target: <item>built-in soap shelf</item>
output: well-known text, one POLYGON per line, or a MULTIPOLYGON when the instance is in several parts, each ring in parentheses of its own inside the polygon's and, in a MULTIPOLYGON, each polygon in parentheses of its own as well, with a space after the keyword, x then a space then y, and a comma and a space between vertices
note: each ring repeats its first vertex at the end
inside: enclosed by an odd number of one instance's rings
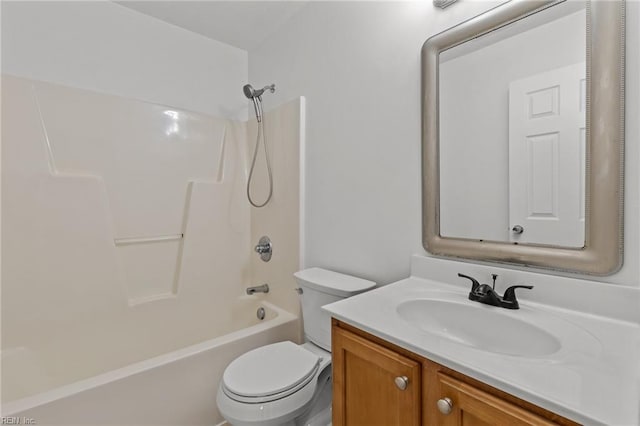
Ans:
POLYGON ((129 305, 133 306, 158 300, 176 297, 180 276, 180 267, 182 260, 184 233, 141 237, 114 238, 114 243, 125 266, 129 305))
POLYGON ((174 241, 178 241, 184 239, 184 234, 176 234, 174 235, 165 235, 145 237, 138 237, 118 238, 114 239, 114 245, 119 246, 137 244, 141 244, 159 242, 174 241))
POLYGON ((128 301, 130 306, 151 302, 157 300, 176 297, 178 291, 184 246, 184 233, 138 237, 114 238, 114 244, 124 267, 128 301))
MULTIPOLYGON (((184 233, 178 234, 161 235, 145 237, 114 238, 114 244, 119 251, 127 273, 128 304, 133 306, 158 300, 175 297, 177 293, 180 276, 180 267, 182 260, 184 233), (161 260, 162 266, 158 265, 154 270, 165 269, 163 273, 157 275, 148 268, 140 268, 140 262, 146 262, 150 260, 161 260), (136 276, 136 270, 142 270, 148 273, 136 276), (167 246, 165 247, 154 247, 155 246, 167 246)), ((153 267, 149 263, 147 267, 153 267)))

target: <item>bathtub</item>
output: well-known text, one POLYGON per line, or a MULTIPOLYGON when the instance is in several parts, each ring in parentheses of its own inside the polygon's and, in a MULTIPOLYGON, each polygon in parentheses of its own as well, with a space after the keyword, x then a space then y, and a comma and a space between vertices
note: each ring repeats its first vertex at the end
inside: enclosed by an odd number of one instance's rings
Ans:
MULTIPOLYGON (((245 327, 219 336, 213 336, 200 342, 125 365, 108 371, 2 404, 3 422, 21 422, 17 424, 60 425, 214 425, 224 422, 215 403, 218 383, 227 365, 235 358, 246 351, 266 344, 284 340, 296 340, 299 333, 299 318, 267 302, 261 302, 254 296, 234 305, 231 323, 245 327), (267 314, 262 321, 256 315, 258 307, 263 307, 267 314)), ((14 348, 2 353, 24 361, 26 348, 14 348)), ((17 364, 3 360, 3 367, 8 375, 6 368, 17 364)), ((24 369, 26 375, 30 371, 33 376, 33 368, 24 369)), ((103 361, 107 363, 109 357, 105 356, 103 361)), ((219 328, 230 329, 230 325, 219 328)))

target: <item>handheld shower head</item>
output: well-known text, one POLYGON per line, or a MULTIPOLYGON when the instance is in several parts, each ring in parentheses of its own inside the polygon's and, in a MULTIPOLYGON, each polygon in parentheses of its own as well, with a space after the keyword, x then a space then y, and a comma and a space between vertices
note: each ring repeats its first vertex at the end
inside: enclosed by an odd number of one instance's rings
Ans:
POLYGON ((259 124, 262 120, 262 106, 261 99, 259 96, 255 96, 251 98, 253 102, 256 116, 258 122, 259 124))
POLYGON ((251 165, 247 181, 246 194, 251 205, 257 208, 263 207, 271 200, 273 193, 273 177, 268 153, 266 137, 262 120, 262 94, 268 90, 273 94, 275 91, 275 84, 268 85, 258 90, 254 89, 250 84, 243 85, 243 93, 247 98, 252 100, 256 114, 257 124, 257 133, 255 146, 251 165), (254 201, 250 189, 259 148, 259 144, 261 137, 263 145, 269 186, 269 191, 266 199, 263 203, 259 204, 254 201))
POLYGON ((275 84, 269 85, 257 90, 253 88, 250 84, 243 85, 243 91, 245 96, 253 101, 256 117, 258 122, 262 122, 262 114, 261 97, 264 92, 268 89, 271 93, 275 93, 275 84))
POLYGON ((260 98, 264 92, 268 90, 272 93, 276 92, 275 91, 275 84, 273 84, 266 86, 261 89, 255 89, 249 84, 247 84, 243 86, 243 91, 245 96, 249 99, 256 98, 260 98))
POLYGON ((251 99, 255 97, 255 89, 249 84, 247 84, 243 86, 243 91, 245 96, 249 99, 251 99))

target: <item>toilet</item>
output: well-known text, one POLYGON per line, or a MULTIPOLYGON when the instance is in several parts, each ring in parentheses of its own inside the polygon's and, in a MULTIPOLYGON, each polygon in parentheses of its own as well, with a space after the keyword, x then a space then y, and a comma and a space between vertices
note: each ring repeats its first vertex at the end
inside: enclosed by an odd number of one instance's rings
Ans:
POLYGON ((374 282, 319 268, 309 268, 294 274, 299 286, 304 329, 305 343, 299 345, 289 341, 280 342, 260 347, 243 354, 230 363, 223 375, 217 394, 217 406, 227 422, 235 426, 279 426, 286 425, 325 426, 331 422, 331 316, 320 308, 325 305, 371 289, 376 286, 374 282))

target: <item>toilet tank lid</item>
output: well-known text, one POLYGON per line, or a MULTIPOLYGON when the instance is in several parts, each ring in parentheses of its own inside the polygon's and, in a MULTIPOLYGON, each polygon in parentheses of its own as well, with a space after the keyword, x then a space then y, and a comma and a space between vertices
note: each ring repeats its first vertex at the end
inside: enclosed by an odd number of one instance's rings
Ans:
POLYGON ((301 285, 322 292, 342 297, 349 297, 358 293, 374 288, 376 284, 375 282, 336 272, 320 268, 314 267, 293 273, 301 285))

